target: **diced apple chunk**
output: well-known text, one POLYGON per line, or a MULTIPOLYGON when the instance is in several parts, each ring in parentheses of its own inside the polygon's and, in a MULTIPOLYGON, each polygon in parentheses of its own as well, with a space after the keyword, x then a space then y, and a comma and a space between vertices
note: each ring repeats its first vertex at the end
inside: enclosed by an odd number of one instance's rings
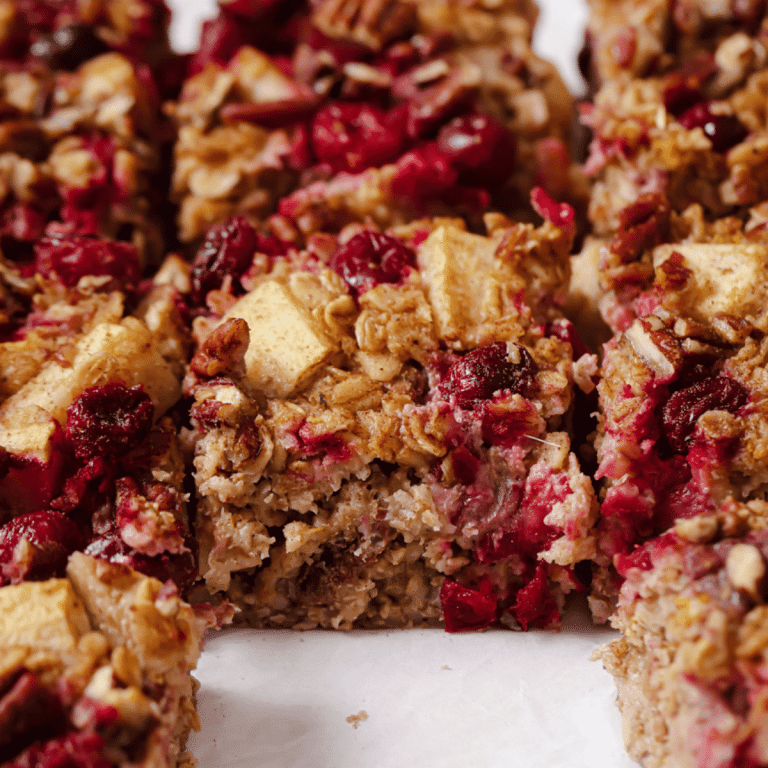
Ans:
POLYGON ((658 246, 653 253, 654 266, 656 270, 676 252, 684 258, 682 266, 692 273, 682 289, 673 293, 665 302, 670 309, 688 307, 686 313, 698 320, 705 320, 719 314, 726 314, 740 317, 762 327, 768 322, 768 248, 757 244, 688 243, 658 246))
POLYGON ((250 333, 250 342, 245 357, 246 373, 249 380, 269 397, 284 398, 298 390, 328 359, 336 350, 309 313, 300 306, 287 288, 275 281, 266 281, 238 301, 223 319, 241 318, 247 322, 250 333))
POLYGON ((155 405, 155 416, 159 416, 175 403, 180 395, 180 383, 169 365, 155 348, 151 334, 145 325, 134 318, 127 318, 119 324, 102 323, 78 341, 76 353, 71 365, 64 366, 52 360, 40 373, 0 406, 0 445, 13 453, 29 453, 43 460, 47 459, 49 440, 53 433, 52 418, 64 427, 67 409, 83 391, 93 386, 122 381, 127 387, 142 384, 155 405))
POLYGON ((25 582, 0 589, 0 648, 19 646, 60 653, 65 653, 74 651, 81 636, 90 631, 91 627, 83 605, 66 579, 52 579, 44 582, 25 582))
POLYGON ((469 233, 453 226, 441 226, 430 234, 421 252, 421 257, 424 261, 423 270, 439 336, 454 348, 463 348, 477 343, 476 334, 479 327, 490 320, 495 308, 501 311, 500 303, 495 296, 497 281, 490 279, 495 263, 496 241, 469 233))

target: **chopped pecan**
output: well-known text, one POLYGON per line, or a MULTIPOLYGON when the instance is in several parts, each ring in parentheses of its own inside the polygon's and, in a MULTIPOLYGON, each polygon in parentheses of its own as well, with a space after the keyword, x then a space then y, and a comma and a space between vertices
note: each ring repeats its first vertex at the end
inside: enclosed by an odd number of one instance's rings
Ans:
POLYGON ((379 51, 390 41, 407 36, 413 27, 416 17, 416 5, 408 0, 326 0, 318 5, 312 17, 312 22, 318 29, 329 37, 348 39, 379 51))
POLYGON ((228 374, 238 378, 244 375, 245 371, 244 357, 249 345, 250 339, 249 327, 246 321, 239 318, 232 318, 219 325, 208 337, 191 361, 191 370, 199 376, 210 378, 228 374))

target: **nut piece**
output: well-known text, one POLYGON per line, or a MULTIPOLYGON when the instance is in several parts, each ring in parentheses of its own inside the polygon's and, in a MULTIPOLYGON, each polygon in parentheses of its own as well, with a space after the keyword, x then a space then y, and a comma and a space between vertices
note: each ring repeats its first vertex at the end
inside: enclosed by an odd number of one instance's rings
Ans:
POLYGON ((0 647, 27 646, 37 649, 62 653, 74 651, 81 636, 91 630, 86 612, 66 579, 52 579, 44 582, 25 582, 0 589, 0 647))
POLYGON ((691 274, 680 291, 676 291, 666 306, 670 309, 678 308, 698 320, 705 321, 718 314, 729 314, 749 320, 759 327, 765 328, 768 322, 768 247, 756 244, 720 244, 716 243, 696 244, 659 245, 653 252, 653 266, 657 269, 677 251, 683 258, 683 267, 690 270, 691 274))
POLYGON ((180 397, 180 385, 170 366, 154 348, 151 334, 144 324, 134 318, 126 318, 121 324, 105 323, 99 325, 78 341, 76 354, 71 364, 65 367, 54 362, 50 364, 0 407, 0 445, 14 453, 30 453, 42 458, 48 456, 48 444, 53 432, 51 417, 63 426, 66 422, 66 410, 84 390, 92 386, 121 381, 127 386, 142 384, 153 401, 156 417, 165 412, 180 397))
POLYGON ((335 348, 311 317, 296 301, 288 289, 274 281, 266 281, 237 302, 224 318, 225 322, 237 317, 246 320, 250 333, 250 342, 245 356, 246 376, 269 397, 284 398, 300 388, 334 352, 335 348))
POLYGON ((738 543, 729 551, 726 562, 726 570, 729 581, 737 589, 743 590, 755 599, 759 598, 759 589, 766 572, 766 568, 761 553, 755 546, 745 543, 738 543))

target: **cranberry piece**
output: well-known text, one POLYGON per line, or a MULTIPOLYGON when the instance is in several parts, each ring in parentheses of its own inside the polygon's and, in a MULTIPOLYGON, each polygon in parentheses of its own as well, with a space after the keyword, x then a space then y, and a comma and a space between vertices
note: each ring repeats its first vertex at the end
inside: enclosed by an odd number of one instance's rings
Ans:
POLYGON ((457 118, 441 129, 437 139, 438 147, 458 173, 459 181, 474 186, 482 186, 492 190, 498 190, 508 180, 514 168, 516 158, 517 144, 515 137, 500 121, 485 115, 471 115, 457 118))
POLYGON ((448 159, 439 149, 435 142, 429 142, 405 153, 396 162, 397 173, 392 182, 392 192, 394 196, 408 200, 420 211, 426 211, 435 200, 442 200, 446 194, 458 185, 458 172, 453 168, 448 159))
POLYGON ((687 110, 679 116, 678 122, 687 129, 702 128, 705 134, 710 140, 714 151, 720 153, 726 152, 746 138, 748 131, 736 115, 728 115, 712 114, 708 103, 699 103, 687 110))
POLYGON ((89 388, 83 392, 67 410, 66 438, 72 446, 77 457, 83 460, 102 458, 116 458, 126 453, 146 439, 152 427, 154 408, 152 401, 140 384, 128 389, 122 384, 115 383, 89 388))
POLYGON ((354 236, 331 256, 329 266, 347 282, 352 293, 356 297, 382 283, 398 283, 405 279, 415 264, 415 253, 399 239, 390 235, 369 230, 365 230, 354 236))
POLYGON ((137 284, 140 274, 137 248, 130 243, 106 241, 88 237, 46 237, 35 244, 35 270, 47 278, 54 277, 67 287, 74 287, 83 276, 110 276, 115 279, 108 284, 107 289, 132 287, 137 284))
POLYGON ((192 298, 195 303, 202 304, 208 292, 221 286, 225 276, 239 277, 247 270, 259 245, 259 239, 255 230, 242 215, 235 215, 219 225, 209 230, 203 243, 195 257, 191 274, 192 298))
POLYGON ((33 745, 3 768, 113 768, 114 763, 107 755, 107 745, 98 733, 85 731, 87 732, 73 732, 42 744, 33 745))
POLYGON ((197 74, 203 70, 211 61, 225 66, 237 50, 247 43, 243 30, 242 20, 234 20, 224 13, 220 13, 217 17, 204 22, 202 26, 199 48, 192 58, 189 65, 189 72, 190 76, 197 74))
POLYGON ((662 409, 662 429, 672 449, 678 453, 684 453, 691 443, 698 419, 707 411, 720 410, 735 413, 749 401, 749 393, 739 382, 724 376, 714 376, 695 383, 673 394, 662 409))
POLYGON ((457 405, 462 408, 470 409, 479 401, 491 399, 494 393, 500 390, 510 390, 515 393, 524 393, 535 385, 535 377, 538 367, 528 351, 520 345, 516 345, 518 353, 518 362, 509 361, 507 350, 507 345, 501 342, 497 342, 473 350, 454 363, 448 372, 446 383, 446 390, 455 396, 457 405))
POLYGON ((525 631, 532 626, 541 628, 556 627, 560 625, 560 615, 557 603, 547 587, 546 565, 540 562, 532 579, 518 592, 515 604, 512 608, 512 613, 525 631))
POLYGON ((191 551, 175 554, 164 553, 156 556, 149 556, 136 552, 123 541, 115 528, 111 528, 103 535, 92 541, 84 551, 88 555, 115 564, 128 566, 141 573, 164 582, 171 580, 182 595, 196 581, 198 571, 195 555, 191 551))
POLYGON ((440 591, 440 598, 444 616, 446 632, 457 632, 482 629, 489 626, 497 620, 497 602, 490 581, 487 577, 483 577, 476 588, 461 585, 450 579, 445 579, 440 591))
POLYGON ((74 23, 67 26, 57 29, 34 42, 30 48, 30 56, 43 61, 53 69, 71 71, 75 69, 86 61, 108 51, 108 47, 95 33, 91 27, 80 23, 74 23))
POLYGON ((368 104, 336 103, 329 105, 318 111, 313 122, 311 136, 313 150, 320 161, 328 163, 334 172, 345 171, 354 173, 373 166, 380 166, 395 159, 401 154, 405 138, 405 109, 396 108, 388 112, 368 104))
POLYGON ((703 101, 703 96, 700 90, 684 83, 676 82, 666 87, 663 93, 663 97, 665 108, 667 112, 677 117, 681 115, 689 109, 703 101))
POLYGON ((25 671, 6 694, 0 700, 0 761, 7 760, 28 747, 32 742, 53 737, 66 728, 66 720, 60 702, 39 680, 36 675, 25 671))
POLYGON ((574 227, 575 211, 568 203, 557 203, 542 187, 535 187, 531 192, 531 204, 540 216, 555 226, 561 228, 568 229, 574 227))
POLYGON ((0 528, 0 582, 17 583, 24 580, 41 580, 62 575, 69 555, 73 552, 82 548, 85 543, 79 530, 71 520, 62 514, 50 511, 38 511, 18 516, 0 528), (24 553, 24 561, 16 561, 15 554, 16 546, 24 539, 32 546, 31 552, 24 553))

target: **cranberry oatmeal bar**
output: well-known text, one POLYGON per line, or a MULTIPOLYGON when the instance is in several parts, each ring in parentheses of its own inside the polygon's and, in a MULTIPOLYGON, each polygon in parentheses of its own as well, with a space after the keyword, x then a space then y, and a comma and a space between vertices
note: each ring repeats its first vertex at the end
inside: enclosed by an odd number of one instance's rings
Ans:
POLYGON ((183 751, 188 731, 199 726, 194 708, 195 682, 190 674, 198 659, 203 626, 189 605, 181 601, 171 583, 145 576, 124 565, 114 565, 76 552, 70 559, 64 577, 0 587, 0 763, 6 768, 49 768, 70 766, 171 768, 195 765, 193 757, 183 751))
POLYGON ((768 554, 768 507, 765 501, 738 502, 731 500, 716 513, 679 521, 674 529, 640 548, 621 572, 625 578, 613 623, 624 634, 595 654, 616 678, 623 717, 623 734, 629 754, 647 768, 712 768, 759 768, 768 765, 768 685, 765 674, 765 658, 768 647, 768 619, 766 569, 768 554))
POLYGON ((567 146, 572 119, 572 100, 554 67, 533 54, 530 43, 535 12, 531 3, 518 1, 461 3, 415 0, 342 2, 325 0, 313 3, 222 4, 221 15, 211 23, 203 46, 193 59, 193 71, 172 111, 178 125, 173 192, 180 206, 180 239, 198 243, 209 227, 240 213, 256 225, 272 215, 286 237, 339 229, 349 223, 369 219, 386 228, 425 214, 480 216, 490 206, 507 214, 524 212, 531 187, 541 183, 553 197, 585 203, 586 193, 578 168, 571 163, 567 146), (271 30, 267 42, 257 31, 271 30))
POLYGON ((385 232, 358 223, 336 236, 316 233, 304 248, 256 235, 241 217, 211 231, 196 260, 191 281, 209 308, 193 324, 198 345, 184 389, 192 396, 201 573, 211 591, 225 593, 242 610, 241 619, 261 627, 393 627, 444 622, 449 631, 479 628, 498 622, 521 627, 557 625, 564 594, 579 588, 595 552, 591 529, 597 514, 591 483, 581 470, 569 438, 575 394, 592 391, 596 361, 580 344, 557 308, 564 297, 574 212, 537 191, 533 198, 548 220, 538 228, 489 214, 487 236, 472 234, 457 220, 423 220, 385 232), (223 278, 205 269, 237 260, 237 270, 223 278))

